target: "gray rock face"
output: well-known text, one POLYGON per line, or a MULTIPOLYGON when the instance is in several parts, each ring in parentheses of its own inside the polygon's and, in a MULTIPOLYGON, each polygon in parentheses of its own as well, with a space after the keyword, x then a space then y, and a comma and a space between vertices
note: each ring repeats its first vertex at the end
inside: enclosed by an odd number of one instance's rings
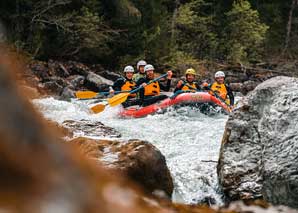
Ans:
POLYGON ((90 82, 91 83, 96 84, 94 85, 98 86, 102 84, 113 85, 113 82, 98 75, 92 72, 90 72, 87 76, 86 80, 90 82))
POLYGON ((282 204, 297 208, 298 206, 298 134, 297 130, 298 124, 298 79, 287 77, 275 77, 257 86, 256 89, 243 99, 239 107, 230 117, 227 123, 224 138, 223 138, 218 169, 219 180, 227 196, 233 200, 238 199, 246 199, 263 197, 268 201, 274 204, 282 204))
POLYGON ((116 130, 110 127, 106 126, 102 123, 98 121, 93 123, 90 123, 90 121, 84 120, 77 121, 69 120, 65 120, 62 125, 67 129, 70 131, 75 133, 80 132, 80 134, 83 134, 89 136, 97 136, 106 137, 117 138, 121 137, 121 133, 120 133, 116 130))

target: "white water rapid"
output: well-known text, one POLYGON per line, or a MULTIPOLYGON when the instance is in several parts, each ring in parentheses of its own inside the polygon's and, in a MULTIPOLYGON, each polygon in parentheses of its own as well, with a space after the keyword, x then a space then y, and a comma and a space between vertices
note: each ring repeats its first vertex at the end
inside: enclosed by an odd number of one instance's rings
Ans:
POLYGON ((223 204, 222 197, 218 187, 216 168, 222 135, 224 131, 224 127, 228 117, 227 115, 217 114, 212 116, 208 116, 188 107, 181 108, 175 111, 171 110, 163 114, 150 115, 144 118, 134 119, 123 119, 117 118, 117 107, 113 108, 108 108, 103 112, 99 114, 90 114, 86 102, 80 101, 67 102, 56 100, 52 98, 34 100, 35 105, 41 111, 46 118, 61 123, 66 120, 79 120, 84 119, 91 122, 100 121, 106 125, 114 128, 121 133, 124 139, 137 139, 146 140, 155 145, 162 153, 166 157, 167 163, 173 177, 175 188, 173 198, 174 201, 186 203, 195 203, 203 200, 207 197, 214 199, 217 205, 223 204))

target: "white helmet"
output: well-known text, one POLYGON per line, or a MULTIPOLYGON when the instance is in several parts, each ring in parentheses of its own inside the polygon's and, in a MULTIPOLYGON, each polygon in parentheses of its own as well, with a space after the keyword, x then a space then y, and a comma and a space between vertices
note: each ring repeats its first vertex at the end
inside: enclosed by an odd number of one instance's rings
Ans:
POLYGON ((222 71, 218 71, 216 72, 214 77, 217 78, 221 77, 225 77, 225 73, 222 71))
POLYGON ((139 60, 141 61, 138 61, 137 66, 138 71, 139 69, 140 66, 144 66, 147 65, 147 62, 143 60, 139 60))
POLYGON ((144 71, 146 72, 150 70, 155 70, 153 66, 154 65, 148 64, 144 67, 144 71))
POLYGON ((134 72, 134 68, 133 67, 129 65, 130 66, 126 66, 124 69, 124 73, 129 72, 134 72))

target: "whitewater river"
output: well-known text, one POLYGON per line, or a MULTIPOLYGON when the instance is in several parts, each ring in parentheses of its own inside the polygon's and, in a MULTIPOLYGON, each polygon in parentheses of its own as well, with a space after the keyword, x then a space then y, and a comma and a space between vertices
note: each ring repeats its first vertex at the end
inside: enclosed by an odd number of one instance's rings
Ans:
MULTIPOLYGON (((216 171, 216 162, 218 159, 221 140, 224 131, 224 127, 228 117, 227 115, 219 114, 208 116, 188 107, 181 108, 177 111, 171 110, 163 114, 157 114, 138 119, 120 119, 116 117, 118 108, 108 108, 103 112, 99 114, 91 114, 87 106, 86 102, 80 101, 67 102, 56 100, 52 98, 43 99, 35 100, 34 103, 41 111, 46 118, 61 123, 66 120, 79 120, 84 119, 91 122, 100 121, 106 125, 114 128, 119 131, 124 139, 139 139, 146 140, 155 145, 165 156, 174 181, 175 188, 173 198, 174 201, 186 203, 195 203, 202 200, 206 197, 210 197, 214 199, 218 205, 223 204, 222 198, 222 194, 219 190, 216 171)), ((79 135, 83 134, 78 132, 79 135)))

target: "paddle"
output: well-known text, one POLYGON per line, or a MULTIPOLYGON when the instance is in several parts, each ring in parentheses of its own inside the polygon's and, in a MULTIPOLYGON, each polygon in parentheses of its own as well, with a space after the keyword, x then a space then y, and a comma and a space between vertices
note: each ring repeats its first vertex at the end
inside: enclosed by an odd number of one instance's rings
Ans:
POLYGON ((226 101, 220 96, 215 92, 217 91, 215 91, 210 88, 207 89, 212 92, 212 96, 213 95, 227 106, 231 113, 232 109, 232 106, 230 104, 226 103, 226 101))
MULTIPOLYGON (((107 92, 98 92, 98 93, 91 91, 79 91, 75 93, 76 97, 76 98, 81 99, 89 99, 96 98, 99 94, 104 95, 108 95, 111 93, 107 92)), ((127 90, 123 91, 115 91, 114 94, 124 93, 125 92, 130 92, 127 90)))
MULTIPOLYGON (((102 112, 105 108, 105 106, 109 104, 112 107, 120 104, 124 102, 125 102, 129 95, 137 92, 144 87, 142 85, 137 88, 127 93, 123 93, 116 95, 108 100, 108 104, 99 104, 92 107, 91 109, 94 113, 98 113, 102 112)), ((167 76, 167 73, 166 73, 148 82, 147 85, 148 85, 157 81, 166 76, 167 76)))

